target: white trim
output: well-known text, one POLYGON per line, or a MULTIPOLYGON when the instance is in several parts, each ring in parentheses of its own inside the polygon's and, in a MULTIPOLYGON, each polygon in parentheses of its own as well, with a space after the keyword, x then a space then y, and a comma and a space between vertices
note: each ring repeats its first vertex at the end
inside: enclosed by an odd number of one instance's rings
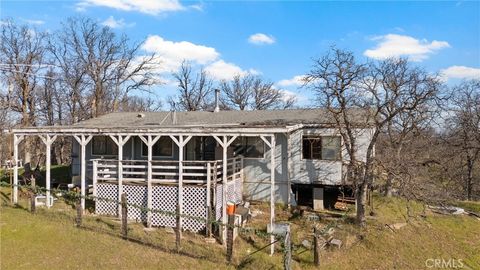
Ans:
MULTIPOLYGON (((171 148, 172 154, 169 156, 163 156, 153 155, 153 153, 152 154, 152 157, 163 158, 174 158, 174 142, 170 137, 171 143, 171 148)), ((143 148, 143 142, 142 145, 140 152, 140 156, 143 157, 148 157, 148 153, 147 155, 144 155, 143 148)), ((152 152, 153 152, 153 146, 157 143, 158 143, 159 140, 164 137, 169 138, 168 136, 159 136, 158 140, 152 145, 152 152)), ((155 136, 153 135, 146 135, 149 136, 155 136)))

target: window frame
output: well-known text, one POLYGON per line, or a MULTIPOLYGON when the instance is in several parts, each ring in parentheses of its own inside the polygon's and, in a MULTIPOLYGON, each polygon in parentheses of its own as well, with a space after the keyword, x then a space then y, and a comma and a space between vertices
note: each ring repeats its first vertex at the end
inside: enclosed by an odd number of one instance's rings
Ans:
MULTIPOLYGON (((162 138, 166 138, 170 139, 171 143, 171 155, 166 156, 162 155, 154 155, 152 152, 152 159, 153 157, 164 158, 173 158, 174 156, 174 142, 170 137, 166 136, 161 136, 157 142, 155 144, 159 142, 162 138)), ((146 144, 142 141, 140 141, 141 145, 141 157, 148 157, 148 153, 145 154, 144 151, 144 146, 146 146, 146 144)), ((148 146, 147 148, 147 153, 148 151, 148 146)), ((153 149, 153 146, 152 147, 153 149)))
MULTIPOLYGON (((235 155, 235 149, 233 149, 234 157, 241 157, 244 159, 254 159, 258 160, 261 159, 265 159, 266 153, 267 152, 266 145, 262 138, 255 136, 238 136, 234 141, 240 138, 245 139, 251 138, 255 138, 260 140, 263 146, 263 153, 261 157, 246 157, 243 155, 235 155)), ((232 141, 231 147, 232 146, 233 147, 235 146, 232 141)))
POLYGON ((342 137, 338 135, 330 135, 310 134, 306 133, 301 135, 301 160, 311 160, 328 161, 332 161, 336 162, 341 161, 343 160, 342 147, 342 137), (323 139, 324 137, 331 138, 339 138, 340 140, 340 145, 338 158, 334 159, 323 159, 322 154, 323 156, 323 139), (320 142, 321 146, 320 151, 320 158, 305 158, 304 155, 304 137, 310 137, 316 137, 320 138, 320 142))
MULTIPOLYGON (((93 136, 91 141, 90 142, 90 152, 92 157, 118 157, 118 145, 111 139, 109 135, 103 135, 99 136, 93 136), (94 154, 93 145, 94 147, 94 142, 95 138, 104 138, 107 140, 105 141, 110 140, 117 148, 117 150, 115 154, 94 154)), ((105 144, 105 148, 106 150, 106 146, 105 144)))

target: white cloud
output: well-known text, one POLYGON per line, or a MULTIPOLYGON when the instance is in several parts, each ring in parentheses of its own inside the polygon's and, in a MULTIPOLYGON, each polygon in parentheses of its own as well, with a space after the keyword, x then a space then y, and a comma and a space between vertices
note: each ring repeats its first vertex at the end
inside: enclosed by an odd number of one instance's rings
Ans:
POLYGON ((244 76, 248 74, 252 74, 255 75, 260 74, 259 72, 253 69, 248 70, 244 70, 235 64, 226 62, 225 61, 220 59, 221 60, 216 61, 205 67, 205 71, 216 80, 230 80, 236 75, 244 76))
POLYGON ((220 54, 215 48, 186 41, 178 41, 180 42, 166 40, 158 35, 153 35, 148 37, 142 47, 142 49, 149 53, 156 53, 159 58, 158 68, 157 71, 161 73, 170 73, 176 71, 181 65, 184 60, 195 66, 204 66, 206 71, 212 78, 217 80, 230 79, 237 74, 241 75, 252 74, 259 74, 261 73, 253 69, 245 70, 233 63, 227 62, 220 58, 220 54))
POLYGON ((273 36, 264 34, 262 33, 257 33, 252 35, 248 38, 248 41, 253 44, 259 45, 266 44, 271 44, 275 43, 275 39, 273 36))
POLYGON ((120 19, 116 20, 113 16, 111 16, 101 23, 102 25, 107 26, 111 28, 118 28, 131 27, 135 25, 135 23, 127 23, 123 20, 125 19, 120 19))
POLYGON ((441 49, 450 47, 449 43, 445 41, 441 41, 433 40, 431 43, 424 39, 420 40, 410 36, 394 34, 388 34, 383 36, 379 36, 372 39, 379 42, 376 48, 367 50, 363 54, 374 59, 385 59, 391 57, 400 57, 404 56, 408 57, 413 61, 421 61, 428 58, 429 55, 441 49))
POLYGON ((445 80, 452 79, 480 79, 480 68, 475 68, 463 66, 452 66, 442 70, 440 72, 442 76, 445 80))
POLYGON ((182 41, 178 42, 166 40, 156 34, 148 37, 142 47, 146 51, 150 53, 155 53, 160 57, 163 67, 169 72, 173 71, 179 68, 182 62, 185 60, 193 63, 202 65, 210 63, 218 59, 220 54, 216 50, 215 48, 202 45, 198 45, 187 41, 182 41))
POLYGON ((297 75, 290 79, 287 79, 281 80, 276 84, 280 87, 298 86, 302 86, 304 84, 304 80, 303 82, 305 76, 303 75, 297 75))
POLYGON ((77 10, 81 11, 90 6, 99 6, 111 8, 119 10, 128 11, 135 11, 147 14, 154 15, 158 15, 162 13, 178 11, 184 10, 186 8, 177 0, 83 0, 77 4, 77 10))

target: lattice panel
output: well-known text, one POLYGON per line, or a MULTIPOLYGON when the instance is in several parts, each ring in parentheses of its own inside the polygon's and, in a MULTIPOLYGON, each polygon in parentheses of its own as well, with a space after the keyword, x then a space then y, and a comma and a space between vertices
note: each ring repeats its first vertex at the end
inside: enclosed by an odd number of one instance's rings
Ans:
POLYGON ((235 185, 235 182, 233 181, 227 183, 226 194, 226 198, 228 204, 228 202, 232 202, 236 203, 235 185))
POLYGON ((241 178, 235 180, 235 193, 236 203, 241 203, 243 200, 243 183, 241 178))
MULTIPOLYGON (((183 213, 186 215, 200 218, 205 220, 206 216, 206 187, 184 186, 183 193, 183 198, 184 202, 183 213)), ((205 229, 205 222, 201 220, 194 219, 188 218, 183 218, 183 228, 190 230, 194 232, 198 232, 205 229)))
MULTIPOLYGON (((168 186, 156 185, 153 186, 152 199, 152 208, 156 210, 165 211, 169 213, 176 213, 176 208, 178 200, 177 197, 177 187, 173 186, 168 186)), ((176 227, 176 217, 169 214, 154 213, 152 215, 152 225, 157 226, 176 227)))
POLYGON ((220 184, 216 186, 216 213, 215 217, 217 221, 221 219, 222 217, 223 196, 223 193, 222 184, 220 184))
POLYGON ((117 185, 111 184, 97 184, 97 196, 98 198, 95 203, 95 210, 96 214, 103 215, 112 215, 117 216, 117 208, 118 204, 115 202, 118 201, 118 189, 117 185))
POLYGON ((135 206, 128 207, 127 215, 128 219, 132 219, 137 221, 146 222, 147 217, 147 213, 138 208, 139 207, 147 207, 147 186, 127 185, 123 185, 123 190, 127 195, 127 203, 132 204, 138 207, 133 207, 135 206))

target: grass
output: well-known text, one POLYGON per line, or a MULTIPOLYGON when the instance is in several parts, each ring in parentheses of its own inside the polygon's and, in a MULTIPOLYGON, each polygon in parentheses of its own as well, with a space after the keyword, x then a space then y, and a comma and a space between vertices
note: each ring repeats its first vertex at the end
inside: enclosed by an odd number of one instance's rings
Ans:
MULTIPOLYGON (((282 269, 282 244, 276 244, 277 252, 271 258, 268 254, 269 248, 248 256, 252 252, 268 243, 268 238, 261 234, 268 219, 268 205, 264 204, 253 205, 254 209, 261 211, 248 225, 259 230, 258 232, 242 233, 235 242, 235 248, 232 266, 225 263, 225 250, 220 244, 207 244, 201 235, 188 233, 183 234, 181 255, 175 251, 175 236, 162 229, 145 231, 142 225, 133 223, 129 225, 129 236, 149 245, 124 240, 119 237, 120 225, 117 219, 87 215, 84 220, 85 229, 76 228, 73 224, 74 212, 70 205, 57 202, 52 209, 39 209, 38 214, 32 214, 21 207, 14 207, 7 203, 8 190, 3 189, 2 196, 4 202, 1 208, 0 235, 1 269, 27 268, 32 269, 194 269, 224 269, 228 268, 251 269, 282 269)), ((315 269, 312 250, 303 248, 300 244, 303 240, 312 240, 311 232, 314 226, 324 226, 336 223, 334 237, 343 240, 343 246, 339 249, 329 248, 321 253, 321 269, 426 269, 426 259, 461 259, 463 263, 471 269, 480 269, 480 220, 470 216, 446 216, 424 211, 423 205, 414 202, 410 203, 410 214, 406 210, 407 201, 396 198, 375 197, 375 216, 369 217, 367 229, 359 229, 353 223, 351 213, 340 218, 343 213, 329 212, 318 213, 320 221, 310 221, 299 215, 294 215, 280 207, 277 208, 277 221, 289 222, 292 226, 293 258, 293 269, 315 269), (400 223, 408 223, 404 228, 393 231, 384 224, 400 223)), ((26 206, 25 200, 21 200, 22 204, 26 206)))

